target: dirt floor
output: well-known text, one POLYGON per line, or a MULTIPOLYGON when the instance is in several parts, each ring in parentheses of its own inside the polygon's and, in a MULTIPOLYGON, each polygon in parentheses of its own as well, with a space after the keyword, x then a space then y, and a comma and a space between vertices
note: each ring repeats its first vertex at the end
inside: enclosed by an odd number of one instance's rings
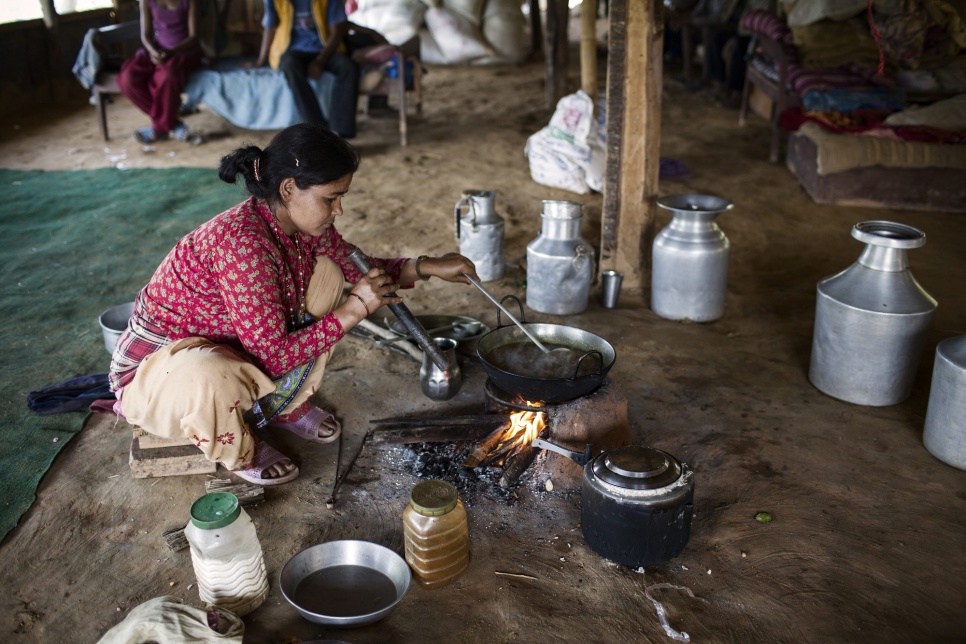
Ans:
MULTIPOLYGON (((469 513, 472 561, 464 577, 443 591, 412 587, 395 612, 377 624, 353 630, 332 629, 303 620, 278 591, 278 575, 286 560, 307 546, 334 539, 363 539, 402 549, 401 515, 417 475, 415 452, 407 447, 366 445, 331 509, 325 507, 336 476, 338 445, 310 446, 287 434, 276 443, 296 460, 303 474, 291 484, 267 489, 265 503, 249 508, 264 549, 272 590, 267 603, 245 619, 246 641, 275 643, 330 639, 352 642, 669 642, 645 589, 662 604, 672 627, 699 642, 952 642, 966 639, 963 537, 966 532, 966 473, 934 459, 921 444, 935 346, 940 340, 966 332, 964 297, 966 217, 813 205, 784 166, 767 162, 769 126, 759 117, 738 129, 737 114, 669 79, 665 84, 662 155, 684 160, 695 178, 661 184, 661 193, 712 193, 733 199, 737 207, 718 221, 733 243, 725 317, 704 325, 666 321, 649 310, 647 296, 623 295, 616 310, 603 309, 594 296, 583 314, 555 318, 527 311, 527 319, 577 326, 612 341, 618 357, 609 377, 626 395, 634 441, 669 451, 695 469, 695 515, 690 543, 677 559, 641 571, 608 562, 588 547, 580 534, 580 492, 548 490, 538 467, 509 495, 482 484, 461 491, 469 513), (894 220, 923 228, 930 240, 909 255, 915 277, 939 302, 911 399, 891 407, 871 408, 844 403, 820 393, 807 380, 817 281, 855 262, 863 246, 849 236, 853 223, 868 219, 894 220), (754 520, 759 511, 774 516, 767 525, 754 520)), ((92 642, 149 598, 167 594, 198 604, 189 553, 168 551, 161 532, 186 523, 191 502, 204 492, 205 475, 134 480, 128 466, 130 427, 99 415, 66 447, 42 482, 36 503, 2 545, 0 632, 9 642, 92 642)), ((573 199, 585 204, 584 238, 598 243, 602 197, 548 189, 532 182, 523 150, 527 137, 548 123, 541 59, 516 68, 430 68, 423 113, 411 119, 410 146, 399 148, 395 121, 362 118, 356 142, 365 160, 353 183, 339 230, 373 256, 436 254, 455 250, 452 208, 463 189, 496 190, 498 211, 506 220, 507 278, 491 285, 493 291, 523 296, 525 246, 539 233, 541 199, 573 199)), ((188 118, 211 139, 199 147, 171 142, 144 149, 129 134, 146 120, 123 100, 108 108, 113 139, 102 142, 92 107, 82 104, 24 115, 0 140, 0 165, 10 168, 66 169, 187 165, 215 168, 220 156, 249 141, 264 145, 273 133, 238 130, 206 111, 188 118)), ((437 403, 420 394, 417 361, 352 337, 340 343, 319 400, 345 422, 342 465, 355 453, 372 419, 394 416, 482 413, 484 375, 470 348, 461 351, 466 382, 456 399, 437 403)), ((494 325, 496 311, 482 295, 466 287, 432 281, 405 295, 414 313, 467 314, 494 325)))

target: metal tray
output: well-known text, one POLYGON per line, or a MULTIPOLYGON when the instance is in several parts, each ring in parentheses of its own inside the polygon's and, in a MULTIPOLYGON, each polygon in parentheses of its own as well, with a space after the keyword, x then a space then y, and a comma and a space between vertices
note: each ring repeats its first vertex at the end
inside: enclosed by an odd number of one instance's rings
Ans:
MULTIPOLYGON (((416 315, 415 317, 432 337, 441 337, 453 339, 460 343, 477 340, 492 329, 477 319, 469 316, 453 315, 416 315), (446 327, 454 324, 465 325, 441 331, 432 331, 442 327, 446 327)), ((409 332, 401 321, 394 317, 388 317, 384 319, 384 326, 399 336, 409 336, 409 332)))

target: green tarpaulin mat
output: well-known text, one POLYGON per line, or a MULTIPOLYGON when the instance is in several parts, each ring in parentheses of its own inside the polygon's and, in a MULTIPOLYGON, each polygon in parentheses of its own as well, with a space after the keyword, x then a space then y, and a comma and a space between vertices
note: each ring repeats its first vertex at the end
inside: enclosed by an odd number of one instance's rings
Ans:
POLYGON ((39 482, 60 451, 82 427, 87 416, 83 411, 44 416, 30 410, 24 401, 27 394, 78 376, 108 372, 110 362, 97 317, 109 307, 131 301, 178 239, 190 230, 247 197, 242 187, 221 182, 215 169, 180 168, 122 170, 107 168, 98 170, 53 172, 0 170, 0 291, 4 308, 0 333, 0 491, 0 540, 10 532, 33 503, 39 482))

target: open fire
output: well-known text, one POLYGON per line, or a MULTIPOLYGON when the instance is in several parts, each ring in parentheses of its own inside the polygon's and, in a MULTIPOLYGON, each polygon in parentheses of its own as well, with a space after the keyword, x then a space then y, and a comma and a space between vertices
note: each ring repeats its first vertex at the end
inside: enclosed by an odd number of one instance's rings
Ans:
POLYGON ((627 402, 618 388, 607 380, 596 392, 564 403, 535 404, 491 387, 489 380, 484 388, 486 396, 483 413, 469 415, 390 418, 371 421, 372 443, 412 444, 414 470, 421 478, 446 478, 462 490, 475 489, 488 493, 494 492, 494 487, 508 493, 535 464, 540 487, 551 478, 555 489, 581 489, 583 469, 567 457, 549 452, 536 461, 542 450, 531 445, 535 438, 544 438, 564 448, 580 452, 589 444, 595 452, 630 444, 627 402))
MULTIPOLYGON (((520 411, 510 414, 509 423, 493 432, 477 445, 464 462, 464 466, 469 467, 491 466, 506 467, 507 462, 512 462, 521 452, 525 451, 546 426, 546 414, 542 412, 520 411)), ((533 406, 531 402, 527 404, 533 406)))

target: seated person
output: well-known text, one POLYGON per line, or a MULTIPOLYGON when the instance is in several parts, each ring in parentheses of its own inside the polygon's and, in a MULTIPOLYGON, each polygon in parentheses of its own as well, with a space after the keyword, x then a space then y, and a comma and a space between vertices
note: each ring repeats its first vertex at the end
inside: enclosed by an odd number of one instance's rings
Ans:
MULTIPOLYGON (((261 48, 254 66, 261 67, 268 61, 273 69, 282 71, 293 96, 300 119, 304 122, 325 125, 344 138, 353 138, 356 133, 356 109, 359 91, 360 71, 350 54, 355 50, 374 45, 389 44, 377 31, 349 22, 343 0, 266 0, 261 48), (324 71, 331 73, 335 78, 328 120, 324 116, 316 95, 308 82, 309 78, 318 79, 324 71)), ((387 103, 377 105, 370 104, 370 108, 387 108, 387 103)))
POLYGON ((704 46, 704 75, 702 81, 713 89, 720 104, 726 107, 737 108, 740 104, 747 64, 747 52, 751 39, 750 34, 739 27, 741 17, 750 11, 770 8, 771 0, 701 0, 692 15, 692 24, 702 27, 704 46))
POLYGON ((140 13, 142 49, 123 63, 117 82, 122 93, 136 106, 151 117, 151 126, 134 131, 134 138, 144 144, 166 139, 172 134, 181 142, 191 139, 188 127, 178 118, 182 92, 190 74, 201 65, 202 54, 197 33, 198 15, 198 0, 143 0, 140 13))
POLYGON ((218 462, 248 482, 270 486, 291 480, 299 474, 293 461, 253 434, 255 428, 287 430, 316 443, 329 443, 338 437, 342 426, 332 414, 313 405, 310 400, 319 387, 334 347, 350 329, 385 305, 403 302, 392 292, 433 277, 450 282, 470 284, 464 273, 479 279, 472 261, 453 252, 439 257, 371 259, 373 269, 362 275, 347 256, 356 249, 334 227, 360 160, 354 147, 326 127, 316 124, 297 124, 280 131, 264 150, 249 144, 222 158, 218 176, 232 184, 240 175, 251 197, 186 234, 173 248, 138 295, 128 328, 118 339, 109 373, 111 389, 117 396, 115 410, 146 432, 168 438, 190 438, 209 460, 218 462), (344 296, 346 281, 353 286, 344 296))

